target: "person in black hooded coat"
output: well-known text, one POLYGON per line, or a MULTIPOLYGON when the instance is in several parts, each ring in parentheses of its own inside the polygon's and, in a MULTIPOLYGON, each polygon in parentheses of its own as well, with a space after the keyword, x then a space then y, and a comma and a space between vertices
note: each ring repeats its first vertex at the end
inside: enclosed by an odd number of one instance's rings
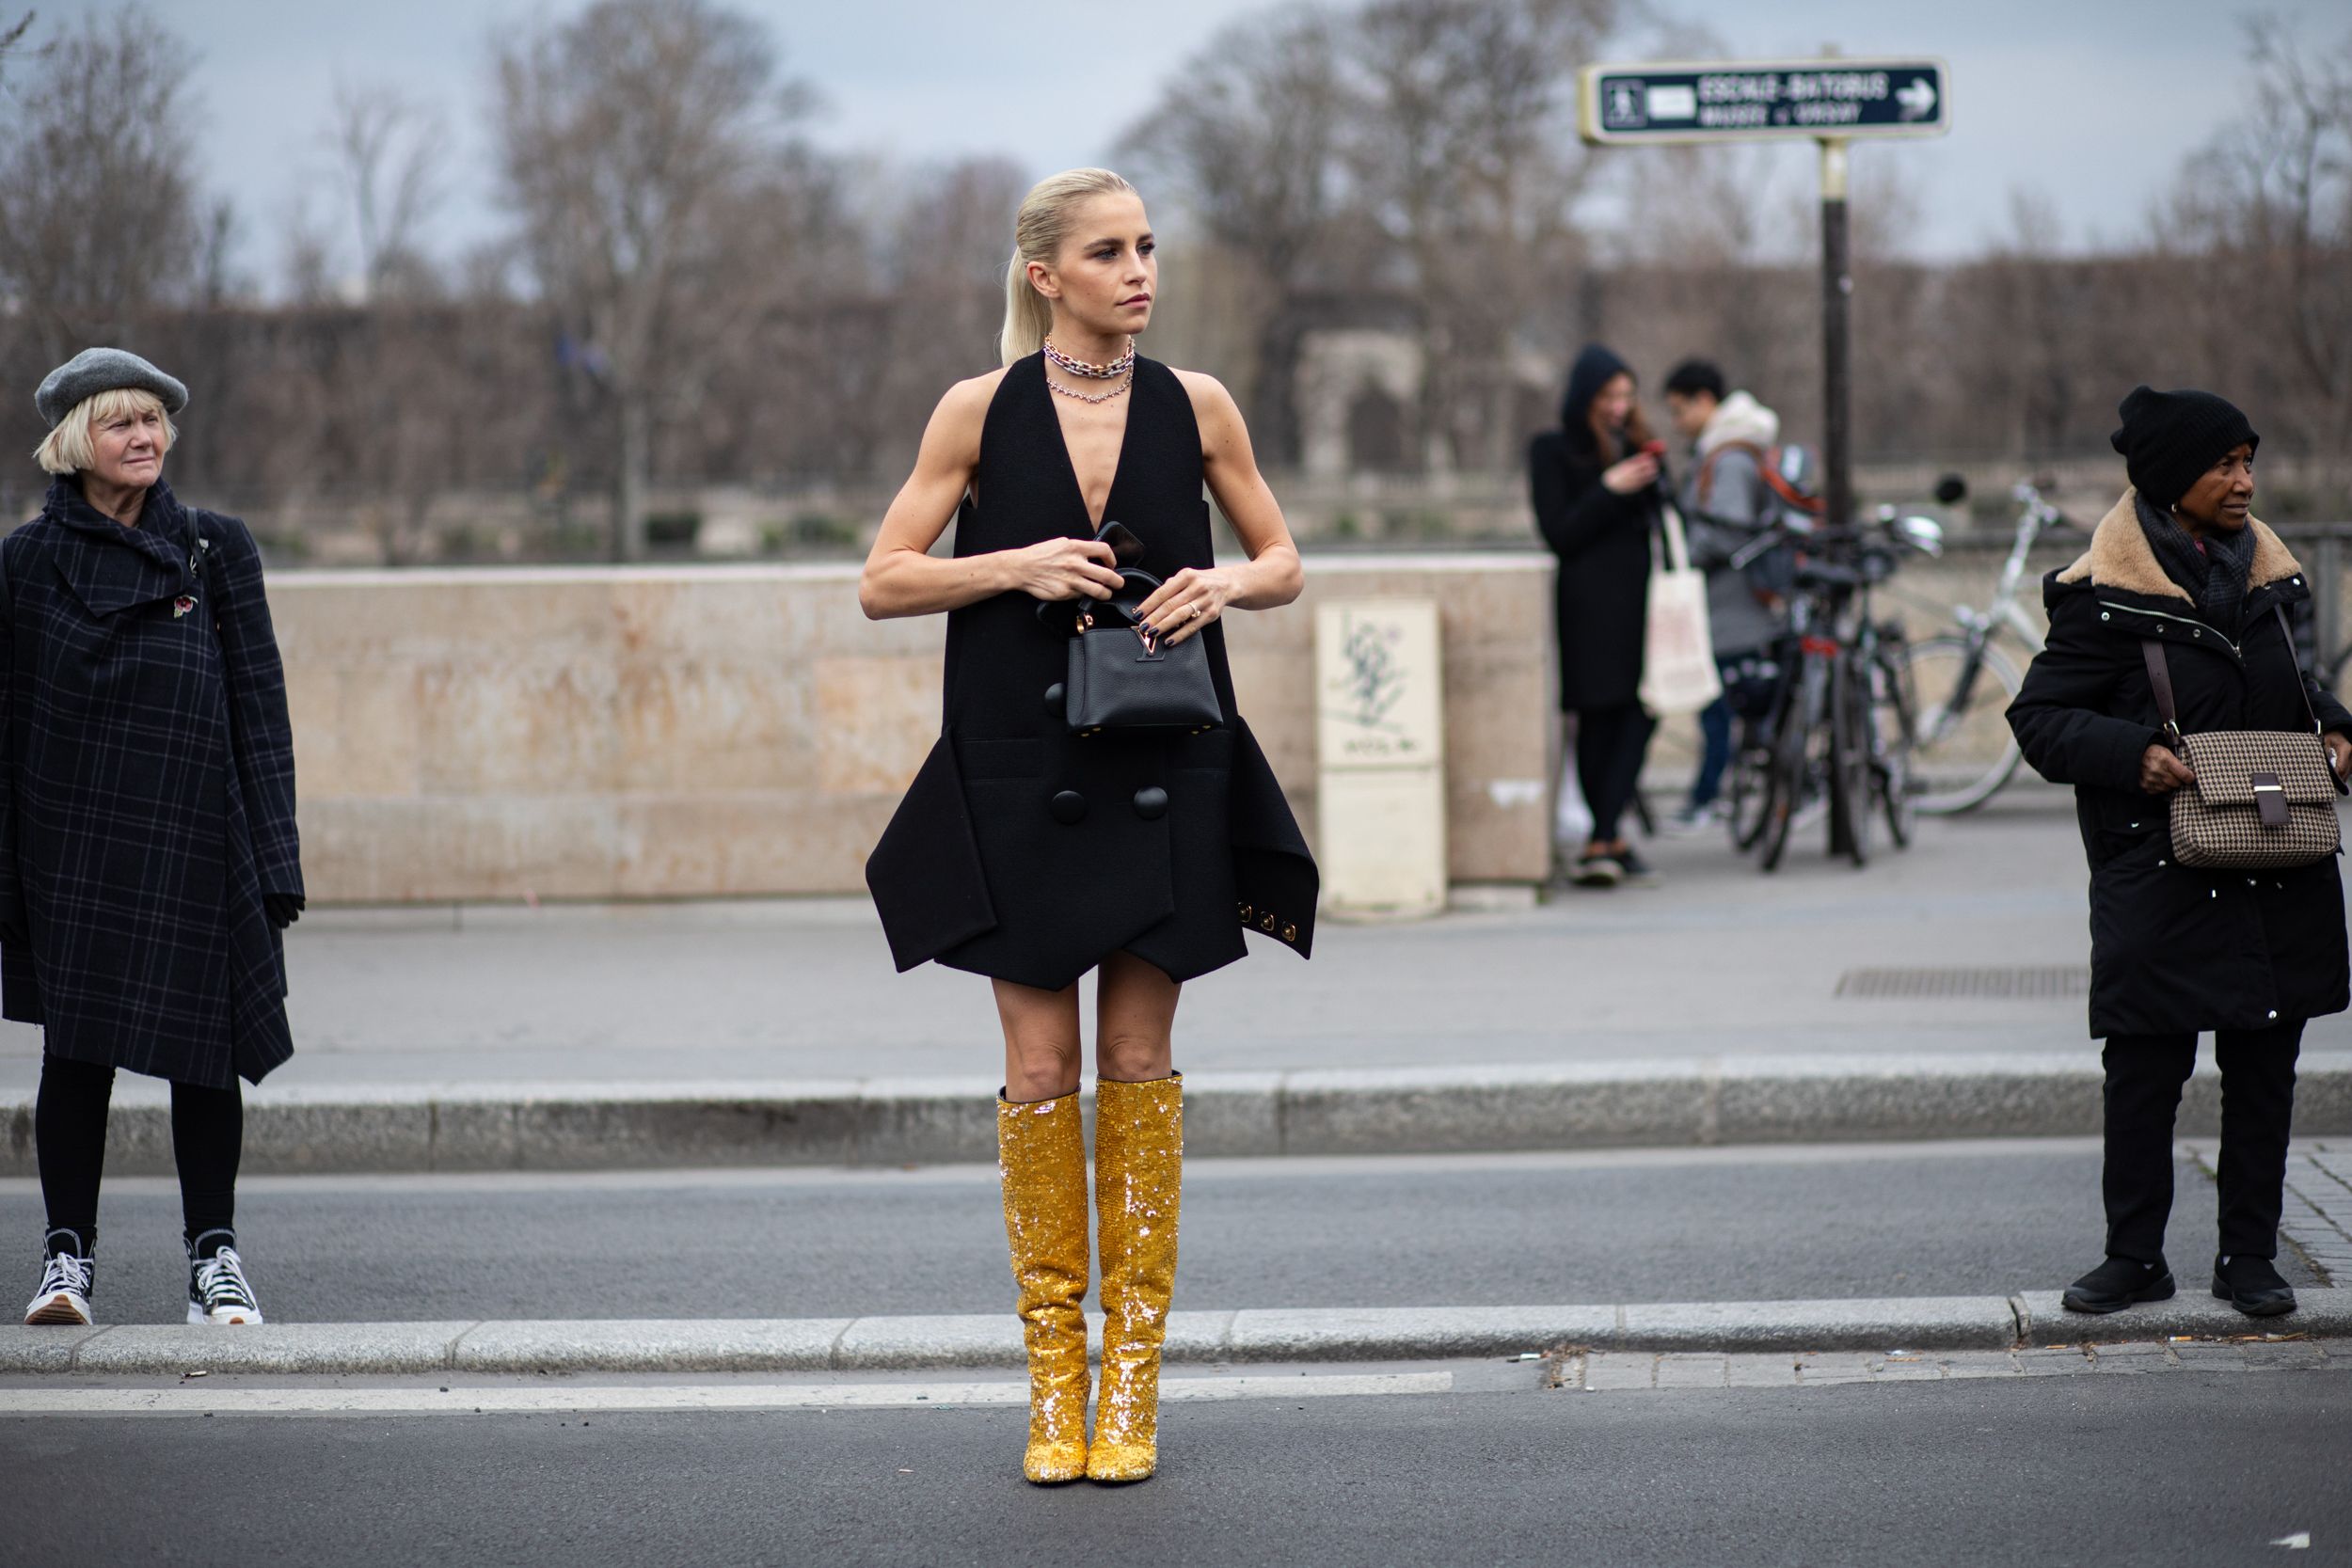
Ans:
POLYGON ((35 401, 53 429, 36 456, 56 478, 40 515, 0 544, 8 601, 0 630, 0 983, 7 1018, 43 1026, 45 1050, 34 1127, 49 1227, 43 1284, 27 1311, 28 1323, 88 1323, 97 1207, 111 1088, 118 1068, 168 1079, 190 1270, 190 1323, 261 1323, 234 1243, 234 1186, 243 1139, 239 1076, 256 1083, 291 1055, 280 933, 303 905, 287 698, 254 539, 237 520, 183 507, 160 477, 185 387, 144 360, 116 349, 91 349, 51 373, 35 401))
POLYGON ((1558 429, 1536 436, 1529 451, 1532 500, 1539 532, 1559 561, 1555 588, 1561 707, 1577 716, 1577 777, 1595 821, 1575 876, 1584 885, 1610 886, 1628 879, 1655 879, 1619 831, 1622 815, 1631 802, 1655 723, 1637 700, 1643 668, 1652 532, 1661 518, 1661 466, 1636 401, 1634 378, 1626 364, 1607 348, 1595 343, 1583 349, 1571 371, 1558 429))
POLYGON ((2090 1034, 2104 1042, 2106 1260, 2065 1292, 2067 1308, 2098 1314, 2174 1294, 2161 1248, 2172 1198, 2172 1130, 2182 1086, 2194 1066, 2197 1034, 2214 1031, 2225 1098, 2218 1183, 2221 1236, 2212 1291, 2252 1316, 2292 1311, 2295 1295, 2274 1266, 2297 1049, 2306 1020, 2345 1009, 2349 978, 2344 907, 2337 859, 2262 871, 2182 866, 2172 847, 2168 798, 2194 777, 2169 742, 2148 663, 2153 641, 2172 689, 2180 731, 2321 731, 2339 779, 2352 757, 2352 713, 2301 671, 2284 619, 2312 596, 2305 573, 2277 535, 2250 515, 2256 436, 2240 411, 2206 392, 2156 393, 2142 386, 2124 400, 2113 445, 2126 456, 2131 487, 2097 527, 2083 557, 2043 581, 2051 631, 2007 715, 2026 761, 2052 782, 2074 784, 2090 874, 2090 1034))

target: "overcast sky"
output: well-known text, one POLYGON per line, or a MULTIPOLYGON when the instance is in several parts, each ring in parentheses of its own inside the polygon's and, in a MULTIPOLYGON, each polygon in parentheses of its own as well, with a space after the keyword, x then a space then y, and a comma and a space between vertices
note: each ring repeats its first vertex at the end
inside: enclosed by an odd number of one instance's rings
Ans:
MULTIPOLYGON (((1809 55, 1833 41, 1850 55, 1942 55, 1949 63, 1955 126, 1948 139, 1867 148, 1858 158, 1900 159, 1921 196, 1921 223, 1909 249, 1928 258, 1969 253, 2007 229, 2011 191, 2032 191, 2056 205, 2071 245, 2134 237, 2182 158, 2243 104, 2249 78, 2236 10, 2177 0, 1653 0, 1656 11, 1710 29, 1735 56, 1809 55)), ((1229 20, 1263 8, 1253 0, 1138 0, 1067 12, 1076 24, 1057 35, 1053 9, 954 0, 734 0, 774 29, 788 71, 815 85, 825 104, 812 130, 823 144, 914 163, 984 152, 1007 153, 1035 174, 1096 160, 1180 63, 1229 20)), ((203 177, 235 200, 244 221, 241 261, 257 280, 275 282, 290 215, 318 169, 315 147, 336 77, 389 83, 444 106, 460 152, 434 248, 452 256, 498 231, 484 135, 489 29, 577 13, 582 0, 385 0, 366 6, 309 0, 172 0, 155 9, 202 52, 194 85, 203 177)), ((2315 41, 2342 37, 2352 10, 2338 0, 2306 0, 2285 9, 2315 41)), ((85 0, 38 0, 44 23, 103 8, 85 0)), ((1781 150, 1784 179, 1809 180, 1809 148, 1781 150)))

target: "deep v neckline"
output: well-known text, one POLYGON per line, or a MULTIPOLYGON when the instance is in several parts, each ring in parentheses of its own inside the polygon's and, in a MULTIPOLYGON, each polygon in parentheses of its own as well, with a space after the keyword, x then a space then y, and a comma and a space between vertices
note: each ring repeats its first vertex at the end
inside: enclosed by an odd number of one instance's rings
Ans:
MULTIPOLYGON (((1103 515, 1097 518, 1088 505, 1085 488, 1077 475, 1053 388, 1045 373, 1041 354, 1039 362, 1040 379, 1064 462, 1063 468, 1077 500, 1079 512, 1089 519, 1089 533, 1099 531, 1110 517, 1110 504, 1119 488, 1128 450, 1128 437, 1132 433, 1136 380, 1133 372, 1124 401, 1118 454, 1114 461, 1111 481, 1104 493, 1103 515)), ((1140 370, 1140 358, 1136 363, 1140 370)))

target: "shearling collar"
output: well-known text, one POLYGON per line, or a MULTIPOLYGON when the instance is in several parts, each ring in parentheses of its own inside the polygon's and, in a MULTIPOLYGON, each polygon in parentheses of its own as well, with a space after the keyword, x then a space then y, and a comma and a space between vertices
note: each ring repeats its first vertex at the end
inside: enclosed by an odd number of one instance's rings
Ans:
MULTIPOLYGON (((2071 565, 2057 575, 2058 583, 2090 582, 2094 587, 2110 587, 2153 598, 2173 598, 2194 607, 2194 598, 2165 573, 2137 517, 2135 490, 2127 487, 2120 500, 2095 528, 2090 547, 2071 565)), ((2258 520, 2249 519, 2255 535, 2255 547, 2248 582, 2248 592, 2300 573, 2302 568, 2275 532, 2258 520)))

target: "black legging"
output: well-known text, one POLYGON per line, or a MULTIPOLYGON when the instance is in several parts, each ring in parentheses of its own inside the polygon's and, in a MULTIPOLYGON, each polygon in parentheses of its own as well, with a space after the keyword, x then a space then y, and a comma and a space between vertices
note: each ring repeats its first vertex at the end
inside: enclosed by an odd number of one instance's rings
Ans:
POLYGON ((1577 754, 1579 781, 1594 820, 1591 838, 1594 843, 1612 843, 1618 838, 1620 819, 1633 798, 1655 722, 1637 701, 1578 710, 1577 754))
MULTIPOLYGON (((114 1069, 44 1054, 35 1117, 38 1161, 50 1229, 74 1231, 85 1257, 93 1250, 114 1069)), ((217 1090, 174 1081, 172 1085, 172 1126, 175 1159, 181 1184, 186 1238, 192 1243, 208 1231, 234 1229, 234 1190, 242 1147, 242 1100, 236 1085, 217 1090)))
MULTIPOLYGON (((2197 1036, 2186 1031, 2158 1035, 2114 1035, 2106 1040, 2104 1201, 2108 1227, 2106 1254, 2150 1264, 2158 1261, 2174 1194, 2173 1131, 2181 1091, 2194 1066, 2197 1036)), ((2292 1020, 2263 1030, 2217 1032, 2217 1059, 2222 1074, 2222 1132, 2217 1172, 2220 1252, 2269 1259, 2276 1255, 2299 1039, 2305 1021, 2292 1020)))

